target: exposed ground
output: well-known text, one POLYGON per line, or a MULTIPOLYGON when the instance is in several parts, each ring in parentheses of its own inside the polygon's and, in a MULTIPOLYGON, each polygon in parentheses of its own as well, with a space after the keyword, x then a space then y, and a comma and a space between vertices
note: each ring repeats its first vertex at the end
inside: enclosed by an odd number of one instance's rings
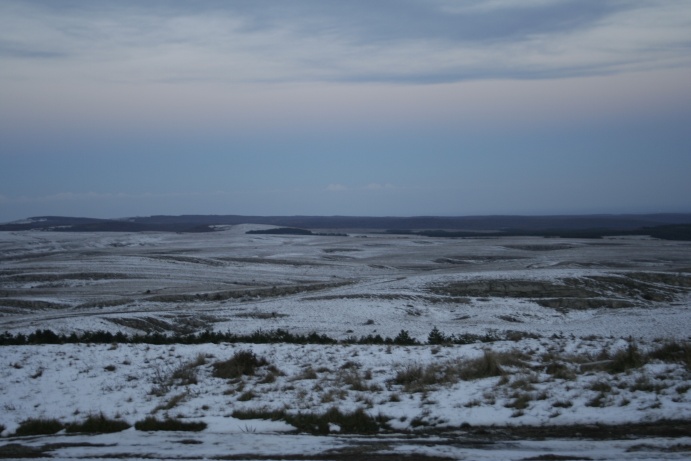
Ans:
POLYGON ((395 337, 402 329, 423 343, 434 326, 445 335, 519 332, 532 337, 486 344, 413 346, 319 345, 46 345, 2 347, 0 423, 9 437, 26 418, 55 418, 66 424, 100 413, 132 424, 150 414, 208 422, 208 430, 192 435, 148 433, 131 429, 118 435, 62 435, 0 439, 0 458, 50 454, 59 457, 172 457, 234 459, 392 459, 410 452, 422 459, 606 459, 684 459, 690 454, 691 380, 683 349, 690 339, 691 243, 638 238, 578 239, 513 238, 448 239, 360 233, 346 237, 245 235, 252 226, 235 226, 220 232, 197 234, 152 233, 86 234, 35 232, 0 233, 0 332, 25 333, 44 328, 60 333, 102 330, 132 334, 157 333, 180 334, 212 330, 243 334, 280 328, 302 334, 314 331, 341 340, 369 335, 395 337), (299 413, 322 414, 333 407, 345 412, 360 410, 385 422, 376 436, 333 433, 329 437, 292 434, 291 416, 299 413), (247 349, 267 360, 254 375, 228 378, 214 376, 214 364, 247 349), (469 362, 489 353, 497 358, 501 372, 486 376, 468 376, 469 362), (200 362, 192 368, 196 382, 166 381, 179 367, 200 362), (275 421, 243 418, 239 410, 285 412, 275 421), (611 368, 627 352, 642 358, 631 367, 611 368), (665 358, 657 350, 672 343, 683 347, 665 358))

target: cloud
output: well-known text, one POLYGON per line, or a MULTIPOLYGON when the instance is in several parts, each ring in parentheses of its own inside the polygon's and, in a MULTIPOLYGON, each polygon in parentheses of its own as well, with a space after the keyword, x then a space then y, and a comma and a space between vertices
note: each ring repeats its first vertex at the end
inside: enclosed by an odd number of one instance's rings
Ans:
POLYGON ((564 0, 523 0, 519 1, 511 0, 468 0, 461 2, 454 0, 437 0, 434 2, 442 11, 459 14, 474 12, 492 12, 497 10, 516 9, 529 9, 550 6, 555 6, 561 3, 565 3, 564 0))
POLYGON ((148 192, 136 194, 119 192, 113 193, 81 192, 60 192, 52 194, 39 196, 29 196, 25 195, 12 197, 4 195, 0 195, 0 203, 27 203, 85 201, 118 200, 134 200, 158 198, 175 198, 192 197, 215 196, 228 194, 225 192, 218 191, 211 193, 189 192, 153 193, 148 192))
POLYGON ((154 3, 125 1, 107 5, 91 2, 53 2, 21 2, 9 0, 0 6, 0 68, 13 68, 13 75, 31 79, 113 81, 117 82, 230 83, 257 82, 399 82, 422 83, 451 82, 472 79, 551 78, 687 66, 691 64, 691 46, 687 37, 691 24, 691 8, 685 1, 663 0, 657 2, 584 0, 510 2, 505 0, 464 2, 399 0, 331 2, 307 0, 298 1, 154 3))
POLYGON ((379 183, 370 183, 364 187, 365 190, 376 191, 387 190, 391 190, 396 188, 391 184, 387 183, 383 184, 379 183))

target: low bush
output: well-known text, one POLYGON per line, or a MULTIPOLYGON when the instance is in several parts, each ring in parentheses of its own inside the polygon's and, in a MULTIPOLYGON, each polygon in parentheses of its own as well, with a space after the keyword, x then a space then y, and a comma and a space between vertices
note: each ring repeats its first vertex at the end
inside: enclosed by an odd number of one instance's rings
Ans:
POLYGON ((654 359, 669 363, 682 363, 687 370, 691 370, 691 344, 688 342, 684 342, 670 341, 651 351, 648 355, 651 359, 654 359))
POLYGON ((446 364, 433 364, 425 366, 418 364, 411 364, 398 371, 392 381, 394 384, 403 386, 403 390, 410 393, 423 392, 430 386, 441 384, 442 380, 443 370, 446 364))
POLYGON ((564 362, 554 360, 547 363, 544 370, 547 374, 551 375, 554 379, 573 380, 577 377, 577 375, 573 368, 568 364, 564 362))
POLYGON ((240 401, 244 402, 245 401, 249 401, 255 398, 256 394, 251 390, 249 390, 238 396, 237 400, 240 401))
POLYGON ((485 350, 482 357, 465 362, 464 365, 460 371, 460 377, 465 380, 472 380, 500 376, 504 374, 504 371, 499 361, 498 357, 493 351, 485 350))
POLYGON ((236 410, 231 415, 237 419, 265 419, 275 421, 281 420, 293 426, 299 431, 319 435, 327 435, 337 426, 341 433, 369 434, 376 433, 382 428, 387 428, 386 418, 382 417, 375 418, 366 413, 361 407, 351 412, 345 413, 334 407, 322 414, 306 413, 291 414, 283 410, 254 409, 250 410, 236 410))
POLYGON ((69 424, 66 428, 66 432, 71 433, 111 433, 123 431, 131 427, 129 424, 121 420, 110 419, 101 414, 97 415, 91 415, 84 421, 80 423, 75 423, 69 424))
POLYGON ((181 362, 178 367, 172 370, 170 376, 171 381, 178 385, 188 386, 198 384, 197 367, 201 365, 196 362, 181 362))
POLYGON ((634 342, 630 342, 626 349, 617 351, 612 357, 607 369, 612 373, 620 373, 643 366, 646 362, 646 357, 640 352, 638 347, 634 342))
POLYGON ((533 399, 532 396, 526 393, 518 393, 513 396, 513 400, 504 405, 507 408, 512 408, 518 410, 522 410, 527 409, 530 403, 533 399))
POLYGON ((392 384, 401 385, 406 392, 426 392, 429 387, 455 383, 461 380, 472 380, 505 375, 499 360, 499 356, 493 352, 485 350, 482 357, 466 360, 456 359, 438 363, 433 363, 428 365, 410 364, 399 370, 391 381, 392 384))
POLYGON ((607 399, 607 395, 604 393, 600 392, 594 397, 585 403, 585 406, 589 407, 593 407, 600 408, 608 406, 607 399))
POLYGON ((301 413, 295 415, 285 414, 285 421, 294 426, 300 431, 307 432, 313 434, 329 434, 334 425, 339 427, 341 433, 373 434, 378 432, 380 428, 380 422, 369 415, 361 408, 349 413, 342 413, 339 409, 334 407, 323 414, 301 413))
POLYGON ((269 420, 273 421, 284 420, 286 413, 282 410, 271 410, 264 408, 252 408, 254 409, 237 410, 233 411, 232 416, 234 418, 242 420, 257 419, 269 420))
POLYGON ((570 408, 573 406, 573 402, 569 400, 560 400, 562 401, 557 401, 552 404, 552 407, 557 408, 570 408))
POLYGON ((433 345, 438 345, 450 343, 452 338, 448 337, 443 333, 435 326, 429 334, 428 337, 428 344, 433 345))
POLYGON ((613 390, 611 386, 608 382, 604 381, 597 381, 590 384, 589 389, 598 392, 604 393, 608 393, 613 390))
POLYGON ((187 422, 176 419, 168 418, 160 420, 154 417, 148 417, 143 420, 135 423, 135 429, 142 431, 188 431, 197 432, 206 429, 207 423, 199 421, 195 422, 187 422))
POLYGON ((230 359, 224 361, 220 361, 213 364, 213 376, 220 378, 229 379, 238 378, 242 376, 253 376, 258 368, 264 366, 269 365, 265 358, 256 356, 252 351, 246 350, 236 351, 230 359))
POLYGON ((30 418, 21 422, 15 433, 16 436, 45 435, 54 434, 64 429, 64 425, 57 419, 39 418, 30 418))
POLYGON ((164 403, 157 405, 152 412, 153 413, 163 410, 163 411, 170 410, 178 406, 188 395, 187 393, 181 393, 171 397, 171 398, 164 403))
POLYGON ((397 345, 418 345, 419 343, 415 338, 411 337, 407 330, 401 330, 398 334, 393 340, 393 343, 397 345))

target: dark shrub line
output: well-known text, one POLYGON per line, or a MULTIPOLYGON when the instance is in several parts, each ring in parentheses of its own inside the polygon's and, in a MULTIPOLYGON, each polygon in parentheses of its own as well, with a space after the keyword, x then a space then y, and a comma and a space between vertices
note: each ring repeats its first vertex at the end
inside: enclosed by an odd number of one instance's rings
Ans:
POLYGON ((20 422, 20 423, 15 432, 15 436, 52 435, 64 429, 64 425, 59 420, 50 418, 30 418, 20 422))
MULTIPOLYGON (((63 430, 67 433, 80 433, 97 434, 121 432, 132 427, 126 421, 108 418, 102 414, 97 415, 90 415, 85 421, 64 424, 59 420, 51 418, 30 418, 21 422, 15 432, 14 436, 53 435, 63 430)), ((154 417, 149 417, 135 423, 135 429, 142 431, 203 431, 208 426, 203 422, 188 422, 170 418, 159 420, 154 417)))
POLYGON ((121 420, 107 418, 102 414, 97 415, 90 415, 85 421, 65 424, 58 420, 53 418, 30 418, 21 422, 13 435, 20 436, 50 435, 59 432, 64 429, 68 433, 91 433, 91 434, 120 432, 131 427, 129 424, 121 420))
POLYGON ((323 414, 311 413, 289 413, 284 410, 235 410, 231 415, 237 419, 264 419, 276 421, 281 420, 295 427, 299 431, 319 435, 329 434, 336 424, 340 433, 367 434, 379 433, 379 429, 388 429, 387 418, 381 416, 376 418, 369 415, 362 408, 358 408, 352 412, 346 413, 333 406, 323 414))
POLYGON ((97 415, 91 415, 84 421, 80 423, 74 423, 67 425, 65 429, 67 433, 91 433, 95 434, 102 433, 111 433, 123 431, 131 427, 129 424, 122 420, 110 419, 101 414, 97 415))
POLYGON ((407 330, 402 330, 393 338, 379 335, 351 336, 343 340, 339 340, 314 332, 307 334, 295 334, 282 329, 268 330, 259 330, 247 335, 224 332, 205 331, 191 334, 170 334, 156 333, 128 335, 122 332, 113 333, 101 330, 67 334, 58 334, 48 329, 39 329, 29 334, 4 332, 0 337, 0 346, 9 345, 70 344, 107 344, 120 343, 164 345, 173 344, 242 343, 256 344, 277 343, 300 344, 348 344, 381 345, 465 344, 486 343, 506 340, 517 341, 526 338, 540 338, 537 334, 510 330, 502 332, 493 330, 481 335, 468 333, 456 335, 447 335, 441 332, 435 327, 429 335, 426 344, 411 336, 407 330))
POLYGON ((207 428, 207 423, 199 421, 195 422, 188 422, 176 419, 168 418, 160 420, 154 417, 148 417, 135 423, 135 429, 141 431, 185 431, 198 432, 207 428))
POLYGON ((621 373, 633 369, 640 368, 652 360, 658 360, 667 363, 678 363, 684 366, 687 370, 691 370, 691 342, 685 341, 680 342, 674 341, 669 341, 664 343, 652 350, 646 353, 641 352, 636 343, 630 340, 626 348, 618 351, 610 355, 606 368, 610 373, 621 373))

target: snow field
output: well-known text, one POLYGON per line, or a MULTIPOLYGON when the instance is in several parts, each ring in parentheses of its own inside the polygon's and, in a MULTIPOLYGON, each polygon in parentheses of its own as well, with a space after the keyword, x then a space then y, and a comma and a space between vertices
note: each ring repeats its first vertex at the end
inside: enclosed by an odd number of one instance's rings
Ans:
POLYGON ((403 430, 431 427, 458 427, 462 425, 617 423, 691 418, 690 372, 677 363, 650 362, 643 367, 618 374, 572 367, 573 373, 546 373, 547 353, 552 357, 592 359, 604 349, 623 349, 627 342, 620 340, 566 338, 552 341, 536 340, 460 346, 371 346, 353 345, 223 344, 155 346, 143 344, 3 346, 0 376, 0 424, 5 426, 4 436, 13 433, 21 421, 30 418, 56 418, 66 423, 79 421, 94 413, 121 419, 131 424, 150 415, 207 421, 212 430, 236 432, 250 428, 292 429, 287 424, 234 419, 233 412, 275 410, 288 412, 323 413, 334 406, 347 413, 362 407, 372 417, 386 416, 391 428, 403 430), (396 378, 412 367, 437 367, 442 371, 482 356, 486 348, 496 354, 520 357, 526 366, 503 365, 504 376, 465 380, 457 378, 407 387, 396 378), (230 380, 213 377, 213 363, 229 359, 238 351, 250 351, 269 362, 253 375, 230 380), (194 379, 185 383, 171 378, 175 370, 187 366, 193 367, 194 379))

